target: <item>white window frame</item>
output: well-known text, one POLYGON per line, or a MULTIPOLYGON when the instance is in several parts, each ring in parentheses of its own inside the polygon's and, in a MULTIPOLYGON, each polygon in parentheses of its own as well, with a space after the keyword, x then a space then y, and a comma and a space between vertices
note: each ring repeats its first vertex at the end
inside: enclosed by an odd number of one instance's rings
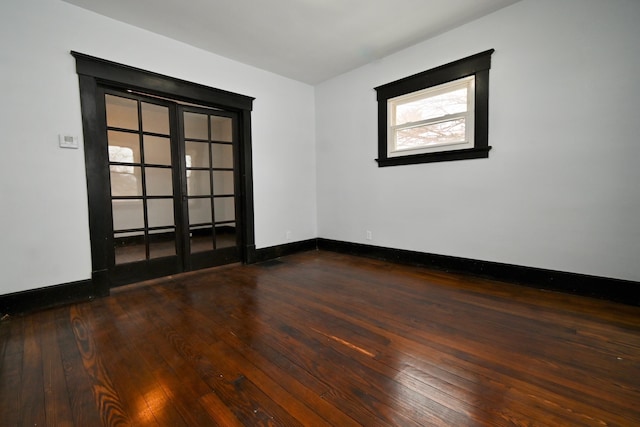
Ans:
POLYGON ((469 76, 463 78, 393 98, 387 100, 388 122, 387 134, 388 148, 387 153, 388 157, 404 156, 410 154, 417 154, 473 148, 474 144, 475 92, 475 76, 469 76), (467 89, 467 111, 435 117, 423 120, 396 125, 396 111, 398 106, 433 97, 458 90, 463 88, 467 89), (458 119, 465 119, 465 136, 463 140, 450 142, 432 143, 421 146, 406 148, 397 148, 397 136, 399 131, 411 128, 451 121, 458 119))

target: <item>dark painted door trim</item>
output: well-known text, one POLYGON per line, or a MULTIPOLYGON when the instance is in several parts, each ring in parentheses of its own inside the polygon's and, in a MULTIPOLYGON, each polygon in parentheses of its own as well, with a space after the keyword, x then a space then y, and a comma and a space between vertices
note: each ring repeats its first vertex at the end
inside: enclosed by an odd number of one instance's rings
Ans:
POLYGON ((108 203, 110 195, 108 169, 103 166, 108 163, 108 152, 102 148, 106 146, 104 101, 99 97, 99 87, 107 87, 138 91, 148 94, 235 112, 238 116, 239 123, 240 198, 239 216, 241 220, 241 258, 244 263, 255 262, 255 248, 251 137, 251 111, 254 98, 198 84, 71 51, 76 61, 76 70, 79 77, 88 195, 92 266, 92 280, 99 295, 107 295, 111 286, 109 278, 109 254, 112 249, 108 247, 109 236, 112 226, 111 210, 100 209, 108 203))

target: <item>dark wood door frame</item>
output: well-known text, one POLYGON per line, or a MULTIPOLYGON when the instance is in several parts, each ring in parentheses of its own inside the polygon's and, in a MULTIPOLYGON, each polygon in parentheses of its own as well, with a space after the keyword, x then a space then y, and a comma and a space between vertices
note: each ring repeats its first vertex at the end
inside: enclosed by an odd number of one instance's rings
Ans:
POLYGON ((104 101, 99 98, 99 87, 104 86, 143 92, 148 94, 235 112, 238 116, 239 124, 240 209, 239 214, 241 221, 241 257, 243 262, 250 263, 255 262, 256 252, 255 248, 251 137, 251 112, 254 98, 178 79, 72 51, 71 53, 76 60, 76 71, 79 77, 88 196, 92 267, 92 281, 97 295, 108 295, 111 286, 109 278, 109 261, 112 248, 108 247, 109 237, 112 227, 112 214, 110 209, 103 209, 109 202, 109 171, 104 166, 108 161, 106 145, 104 101))

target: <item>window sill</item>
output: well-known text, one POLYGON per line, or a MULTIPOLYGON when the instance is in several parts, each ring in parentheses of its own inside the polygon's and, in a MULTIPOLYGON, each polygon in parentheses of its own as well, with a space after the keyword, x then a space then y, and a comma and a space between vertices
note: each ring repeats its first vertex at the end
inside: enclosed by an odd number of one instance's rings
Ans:
POLYGON ((375 159, 379 167, 380 167, 415 164, 461 160, 481 158, 488 158, 491 146, 486 147, 479 147, 460 150, 447 151, 392 157, 375 159))

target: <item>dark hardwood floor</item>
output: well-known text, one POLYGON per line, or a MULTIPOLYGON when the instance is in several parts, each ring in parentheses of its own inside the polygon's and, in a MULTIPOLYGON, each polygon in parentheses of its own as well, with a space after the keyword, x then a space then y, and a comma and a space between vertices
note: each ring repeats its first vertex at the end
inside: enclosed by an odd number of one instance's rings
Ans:
POLYGON ((333 253, 312 251, 257 265, 235 265, 156 280, 114 290, 110 297, 5 320, 0 323, 0 426, 208 426, 212 425, 395 426, 640 426, 640 308, 333 253))

